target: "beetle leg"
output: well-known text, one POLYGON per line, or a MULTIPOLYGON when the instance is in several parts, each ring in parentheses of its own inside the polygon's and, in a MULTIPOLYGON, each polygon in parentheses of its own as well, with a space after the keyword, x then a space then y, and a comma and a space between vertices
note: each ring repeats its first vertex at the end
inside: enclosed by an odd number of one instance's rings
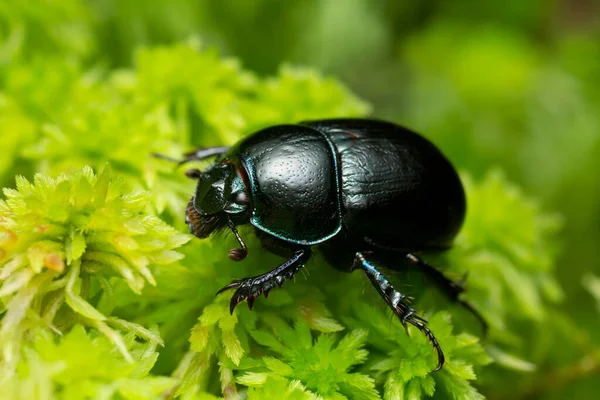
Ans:
POLYGON ((428 264, 415 255, 409 253, 406 255, 406 259, 415 266, 423 270, 429 277, 433 279, 436 283, 451 299, 465 308, 475 316, 481 324, 484 334, 487 333, 488 325, 486 321, 480 313, 468 302, 459 298, 459 296, 464 290, 463 283, 464 279, 458 282, 455 282, 448 278, 441 272, 432 266, 428 264))
POLYGON ((175 159, 160 153, 155 153, 151 154, 155 157, 176 163, 180 165, 190 162, 203 160, 212 156, 220 155, 228 151, 230 147, 211 147, 207 148, 199 148, 193 151, 184 154, 184 158, 181 160, 175 159))
POLYGON ((439 371, 442 367, 445 361, 445 357, 437 340, 431 331, 426 325, 426 320, 416 314, 416 310, 409 306, 410 299, 406 296, 394 289, 390 282, 380 273, 370 261, 365 258, 366 253, 357 252, 354 260, 353 269, 359 268, 363 270, 380 295, 399 318, 405 329, 407 329, 407 322, 419 329, 429 340, 433 346, 438 356, 438 365, 433 371, 439 371))
POLYGON ((178 162, 180 165, 186 163, 194 161, 198 161, 203 160, 210 157, 223 154, 229 150, 229 147, 210 147, 208 148, 199 148, 190 152, 184 154, 184 159, 178 162))
POLYGON ((249 308, 252 309, 254 301, 257 297, 264 293, 266 297, 271 289, 277 285, 281 287, 285 280, 293 278, 295 274, 299 271, 310 257, 311 253, 310 248, 306 247, 294 252, 291 258, 276 268, 264 274, 234 281, 218 291, 217 294, 230 289, 236 289, 231 299, 230 308, 232 314, 237 304, 247 299, 249 308))

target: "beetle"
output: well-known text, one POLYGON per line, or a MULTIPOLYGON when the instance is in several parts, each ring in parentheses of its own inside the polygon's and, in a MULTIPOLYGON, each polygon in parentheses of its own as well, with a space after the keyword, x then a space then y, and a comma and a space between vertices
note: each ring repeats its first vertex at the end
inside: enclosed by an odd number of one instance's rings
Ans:
POLYGON ((229 259, 240 261, 246 257, 248 250, 237 229, 239 225, 252 224, 264 248, 288 260, 262 275, 235 280, 217 293, 235 288, 230 304, 230 312, 245 299, 251 309, 256 298, 294 276, 309 260, 314 245, 320 250, 331 265, 343 271, 362 270, 380 295, 406 328, 409 323, 423 332, 432 344, 438 356, 436 371, 442 368, 445 358, 440 345, 422 317, 410 306, 410 298, 398 291, 378 269, 377 265, 399 270, 402 263, 421 269, 449 296, 475 314, 485 328, 485 320, 468 302, 458 299, 464 284, 451 280, 419 257, 420 252, 448 250, 461 227, 466 213, 465 193, 457 173, 445 156, 429 141, 411 130, 389 122, 365 119, 327 119, 265 128, 243 139, 233 146, 202 148, 186 154, 180 164, 215 157, 215 161, 206 170, 190 169, 185 175, 197 181, 197 187, 186 209, 186 222, 194 236, 205 238, 220 229, 230 229, 241 247, 229 251, 229 259))

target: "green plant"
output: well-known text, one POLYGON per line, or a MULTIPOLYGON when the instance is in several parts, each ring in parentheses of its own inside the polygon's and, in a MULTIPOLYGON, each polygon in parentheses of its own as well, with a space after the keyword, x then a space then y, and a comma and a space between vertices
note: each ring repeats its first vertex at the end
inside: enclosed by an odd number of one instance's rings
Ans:
MULTIPOLYGON (((431 375, 436 360, 427 339, 409 327, 410 337, 384 307, 361 274, 345 274, 332 269, 318 257, 306 266, 307 278, 273 291, 268 300, 259 299, 252 313, 241 306, 230 316, 228 294, 213 294, 235 277, 257 274, 279 259, 264 252, 248 232, 249 259, 235 264, 228 260, 225 240, 190 241, 183 225, 183 210, 194 187, 170 163, 149 156, 156 151, 175 157, 193 146, 231 143, 263 126, 324 117, 369 115, 370 107, 338 82, 309 68, 282 67, 276 76, 260 77, 240 66, 236 59, 221 57, 214 49, 203 49, 196 40, 170 46, 139 48, 133 67, 116 69, 105 66, 96 58, 90 15, 74 1, 60 5, 50 1, 45 16, 1 8, 0 21, 11 28, 4 44, 0 72, 1 180, 6 187, 0 210, 0 398, 141 398, 180 397, 185 399, 248 398, 316 399, 321 398, 424 398, 480 399, 509 378, 519 382, 538 365, 554 365, 552 342, 572 328, 568 318, 555 306, 564 296, 554 276, 555 238, 562 219, 547 213, 496 170, 475 179, 470 172, 462 172, 469 203, 468 218, 454 248, 446 254, 431 256, 431 262, 456 279, 469 272, 466 297, 482 310, 492 329, 484 340, 477 323, 418 276, 397 276, 398 283, 412 287, 417 309, 424 313, 448 357, 443 371, 431 375), (48 48, 39 48, 36 40, 17 40, 21 31, 46 32, 56 25, 83 31, 81 41, 64 34, 53 35, 48 48), (14 175, 35 176, 32 181, 14 175)), ((570 350, 594 346, 583 340, 567 340, 570 350)), ((596 294, 597 278, 587 280, 587 287, 596 294)), ((520 396, 530 389, 514 386, 520 396)))
POLYGON ((148 195, 142 192, 122 193, 119 182, 111 180, 109 167, 97 176, 86 166, 83 170, 61 175, 56 180, 37 174, 33 184, 22 177, 17 177, 17 189, 4 189, 5 200, 0 201, 1 262, 2 266, 0 297, 7 310, 0 323, 0 338, 3 366, 9 372, 18 359, 23 337, 32 329, 43 327, 59 334, 59 325, 64 331, 75 321, 79 321, 105 334, 122 353, 127 361, 133 361, 119 333, 109 326, 116 327, 125 332, 134 331, 141 337, 162 344, 159 337, 142 326, 110 316, 111 310, 110 301, 96 308, 83 298, 101 298, 103 293, 112 291, 112 276, 117 276, 124 280, 132 291, 140 293, 146 282, 157 285, 150 265, 174 263, 182 256, 171 250, 189 241, 189 236, 179 233, 155 216, 146 214, 148 195))

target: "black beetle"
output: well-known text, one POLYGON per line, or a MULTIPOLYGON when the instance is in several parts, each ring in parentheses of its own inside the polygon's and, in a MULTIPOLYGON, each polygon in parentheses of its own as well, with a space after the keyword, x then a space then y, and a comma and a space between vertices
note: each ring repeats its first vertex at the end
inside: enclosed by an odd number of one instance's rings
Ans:
POLYGON ((185 172, 190 177, 198 180, 196 191, 186 210, 186 221, 194 235, 204 239, 217 229, 229 227, 242 247, 230 250, 229 257, 238 262, 246 256, 247 249, 235 226, 251 223, 265 248, 289 259, 276 268, 262 275, 236 280, 219 291, 235 289, 230 306, 232 312, 237 304, 246 299, 251 309, 255 298, 292 277, 309 259, 312 245, 317 245, 331 265, 346 271, 361 269, 406 328, 407 323, 414 325, 428 337, 438 354, 437 372, 445 361, 440 345, 424 321, 410 305, 410 299, 395 289, 374 265, 382 262, 388 268, 399 269, 398 263, 402 261, 423 270, 454 300, 462 304, 477 316, 485 327, 485 322, 471 306, 457 297, 463 290, 462 284, 451 280, 414 254, 423 252, 444 250, 450 247, 464 220, 466 203, 464 191, 455 169, 432 143, 410 130, 388 122, 359 119, 331 119, 270 127, 250 135, 232 147, 203 148, 187 154, 182 163, 217 156, 216 161, 205 171, 194 169, 185 172))

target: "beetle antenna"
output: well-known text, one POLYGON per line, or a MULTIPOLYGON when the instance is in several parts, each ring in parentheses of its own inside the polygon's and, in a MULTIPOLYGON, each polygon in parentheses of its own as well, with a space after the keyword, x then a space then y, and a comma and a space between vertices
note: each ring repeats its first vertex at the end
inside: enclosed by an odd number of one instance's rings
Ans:
POLYGON ((240 261, 246 258, 248 252, 245 244, 238 232, 237 228, 233 222, 228 218, 228 224, 232 232, 235 236, 239 243, 241 248, 234 248, 230 250, 228 256, 231 260, 236 261, 240 261))

